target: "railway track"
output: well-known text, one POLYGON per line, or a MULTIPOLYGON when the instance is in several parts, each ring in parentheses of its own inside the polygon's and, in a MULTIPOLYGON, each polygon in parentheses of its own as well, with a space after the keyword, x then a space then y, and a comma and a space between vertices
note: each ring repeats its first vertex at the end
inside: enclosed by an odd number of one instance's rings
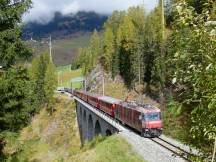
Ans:
POLYGON ((194 156, 193 154, 177 146, 176 146, 173 144, 159 137, 157 138, 151 138, 150 140, 164 148, 172 152, 173 154, 178 156, 184 159, 186 161, 191 162, 193 161, 189 159, 189 157, 194 156))

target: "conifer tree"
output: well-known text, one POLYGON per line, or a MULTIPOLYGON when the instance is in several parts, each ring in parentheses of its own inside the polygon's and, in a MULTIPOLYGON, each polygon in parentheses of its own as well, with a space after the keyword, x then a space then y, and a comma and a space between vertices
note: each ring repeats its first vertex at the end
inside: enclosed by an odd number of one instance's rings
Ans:
POLYGON ((104 64, 103 65, 106 71, 112 71, 112 58, 114 57, 115 51, 114 40, 114 36, 111 28, 106 28, 104 35, 103 44, 103 52, 102 56, 104 61, 104 64))
POLYGON ((92 35, 90 40, 90 44, 89 49, 90 47, 91 56, 90 69, 91 69, 96 65, 97 57, 100 53, 101 51, 101 45, 99 36, 97 30, 94 30, 93 35, 92 35))
POLYGON ((35 104, 38 108, 38 112, 40 110, 39 107, 46 102, 46 95, 44 87, 45 85, 45 75, 47 68, 48 64, 49 66, 50 60, 49 55, 46 53, 43 54, 39 56, 40 57, 34 59, 32 65, 31 69, 30 70, 30 74, 34 84, 34 87, 31 87, 34 89, 35 93, 35 100, 36 98, 35 104))
POLYGON ((45 94, 46 104, 47 102, 50 109, 51 107, 51 112, 53 112, 52 109, 53 111, 52 105, 53 107, 54 100, 53 95, 54 97, 54 92, 57 86, 57 79, 55 67, 52 61, 50 61, 47 66, 45 74, 44 83, 45 81, 44 86, 45 94))
POLYGON ((23 13, 27 11, 29 7, 31 2, 30 0, 14 1, 5 0, 1 0, 0 3, 0 55, 0 65, 6 67, 4 68, 8 68, 15 63, 17 59, 24 59, 28 58, 31 54, 30 52, 25 46, 22 40, 21 39, 21 34, 20 25, 23 13))
POLYGON ((129 16, 125 16, 123 21, 121 25, 119 27, 117 35, 117 43, 120 51, 119 58, 119 63, 120 73, 123 77, 125 81, 129 88, 130 87, 132 86, 132 82, 134 77, 134 72, 132 68, 133 64, 132 63, 134 58, 135 52, 136 37, 135 32, 135 27, 132 22, 130 17, 129 16))

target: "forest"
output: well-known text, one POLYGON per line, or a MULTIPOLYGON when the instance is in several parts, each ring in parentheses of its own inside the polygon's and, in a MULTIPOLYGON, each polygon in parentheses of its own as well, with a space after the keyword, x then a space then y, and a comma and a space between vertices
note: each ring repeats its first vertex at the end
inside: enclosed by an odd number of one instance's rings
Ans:
POLYGON ((145 12, 145 7, 142 5, 130 8, 126 11, 115 11, 104 24, 104 33, 101 35, 95 30, 92 36, 88 47, 80 49, 79 55, 72 63, 72 69, 74 69, 82 67, 83 73, 87 75, 99 62, 102 65, 105 72, 109 73, 113 78, 120 75, 129 89, 135 89, 139 85, 143 86, 142 93, 150 96, 158 100, 161 104, 165 104, 167 108, 172 114, 173 117, 179 116, 181 121, 181 125, 187 125, 187 129, 184 130, 186 135, 184 140, 205 151, 210 152, 216 136, 216 108, 215 104, 216 100, 216 77, 216 56, 216 3, 212 0, 173 0, 164 4, 160 1, 158 7, 149 13, 145 12))

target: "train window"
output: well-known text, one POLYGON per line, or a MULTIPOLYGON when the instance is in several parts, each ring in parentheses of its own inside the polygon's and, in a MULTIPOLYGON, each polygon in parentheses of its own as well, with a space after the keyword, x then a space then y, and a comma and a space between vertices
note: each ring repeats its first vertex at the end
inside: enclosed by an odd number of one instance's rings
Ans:
POLYGON ((119 115, 119 108, 118 108, 115 110, 117 115, 119 115))
POLYGON ((125 112, 126 117, 128 117, 129 113, 128 109, 126 109, 125 112))
POLYGON ((157 112, 158 113, 146 113, 144 117, 145 120, 150 121, 160 120, 161 118, 161 114, 157 112))

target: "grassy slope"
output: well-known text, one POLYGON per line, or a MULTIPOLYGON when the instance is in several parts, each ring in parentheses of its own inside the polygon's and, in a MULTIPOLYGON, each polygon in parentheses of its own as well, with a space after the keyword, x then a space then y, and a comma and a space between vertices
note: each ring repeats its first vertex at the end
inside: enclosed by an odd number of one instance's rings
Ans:
MULTIPOLYGON (((71 87, 71 82, 70 84, 71 79, 78 77, 82 77, 82 71, 81 69, 75 70, 71 70, 71 66, 69 65, 67 66, 62 66, 57 68, 57 72, 59 76, 59 85, 57 86, 71 87)), ((73 83, 73 88, 80 88, 82 84, 80 83, 73 83)))
POLYGON ((114 97, 115 98, 119 99, 124 100, 128 97, 128 100, 131 101, 136 100, 140 101, 141 100, 145 103, 153 104, 154 105, 158 107, 160 107, 160 105, 155 101, 149 97, 147 96, 140 96, 139 94, 132 90, 133 91, 129 91, 126 86, 122 83, 109 82, 107 83, 106 81, 105 86, 105 95, 114 97))
MULTIPOLYGON (((71 63, 73 58, 78 54, 78 49, 82 47, 86 47, 89 43, 90 37, 90 33, 87 34, 78 36, 70 38, 65 39, 53 40, 52 44, 53 48, 52 49, 53 55, 53 59, 56 65, 58 66, 62 66, 67 65, 71 63)), ((49 48, 49 47, 48 43, 44 41, 43 43, 39 42, 27 42, 28 45, 33 48, 33 52, 35 56, 44 52, 48 52, 49 48)))
POLYGON ((88 149, 89 148, 89 144, 86 144, 86 146, 84 146, 83 151, 74 158, 75 162, 81 162, 79 161, 90 162, 143 162, 143 159, 134 152, 129 144, 123 139, 117 135, 115 135, 110 137, 109 137, 102 141, 98 143, 97 144, 96 146, 90 149, 88 149), (87 152, 86 150, 85 152, 86 149, 87 147, 87 152))
POLYGON ((69 162, 73 161, 78 162, 82 161, 95 162, 142 162, 141 157, 137 155, 127 143, 117 135, 105 138, 96 138, 93 142, 84 144, 84 147, 80 147, 80 142, 76 120, 76 116, 75 111, 74 104, 65 97, 58 95, 57 94, 56 99, 55 107, 56 111, 51 115, 44 109, 35 117, 30 125, 22 130, 20 136, 16 142, 12 141, 7 141, 9 142, 6 146, 4 150, 5 154, 10 157, 8 161, 18 161, 22 162, 26 161, 31 162, 35 161, 40 162, 69 162))

